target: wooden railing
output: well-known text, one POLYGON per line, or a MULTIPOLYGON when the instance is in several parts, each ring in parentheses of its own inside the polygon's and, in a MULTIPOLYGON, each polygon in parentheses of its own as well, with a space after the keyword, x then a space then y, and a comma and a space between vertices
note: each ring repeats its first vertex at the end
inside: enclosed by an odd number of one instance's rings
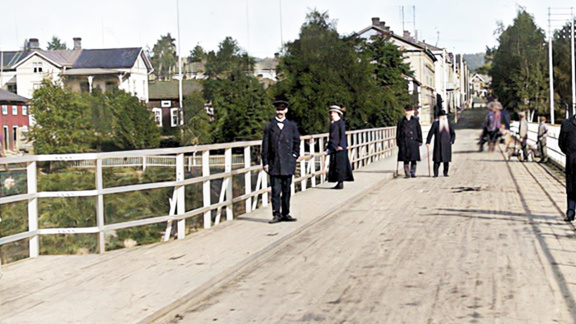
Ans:
MULTIPOLYGON (((182 240, 187 234, 187 221, 201 221, 202 227, 208 228, 219 223, 224 216, 227 221, 234 219, 235 206, 244 213, 248 213, 261 206, 267 206, 269 199, 268 178, 260 162, 260 141, 250 141, 187 147, 99 153, 40 155, 32 155, 0 159, 0 174, 17 170, 26 178, 23 192, 0 197, 0 208, 16 203, 25 205, 25 212, 21 216, 26 230, 0 237, 0 247, 22 241, 27 247, 27 257, 37 257, 40 253, 39 237, 50 235, 72 235, 89 234, 97 236, 97 252, 106 252, 106 241, 114 231, 148 225, 166 223, 166 229, 157 240, 167 240, 172 236, 182 240), (133 219, 116 222, 107 222, 105 201, 115 196, 138 191, 154 190, 166 187, 172 194, 165 214, 157 216, 140 215, 133 219), (55 227, 39 222, 39 204, 45 199, 71 199, 75 197, 85 197, 94 201, 95 210, 86 210, 86 215, 93 214, 95 219, 90 220, 91 226, 55 227), (94 182, 89 189, 70 188, 59 191, 40 191, 38 178, 56 170, 63 163, 69 169, 88 171, 94 182), (152 168, 170 168, 171 179, 153 182, 124 185, 107 185, 106 174, 117 168, 137 168, 141 171, 152 168), (187 194, 186 187, 196 185, 201 191, 201 206, 186 208, 187 194), (213 185, 221 183, 220 187, 215 190, 213 185)), ((390 155, 395 147, 395 127, 347 132, 350 162, 355 170, 390 155)), ((300 157, 292 187, 293 192, 305 190, 325 181, 328 165, 324 149, 328 134, 301 136, 300 157)), ((14 184, 14 179, 5 175, 1 178, 3 190, 14 184)), ((1 229, 5 222, 0 224, 1 229)))

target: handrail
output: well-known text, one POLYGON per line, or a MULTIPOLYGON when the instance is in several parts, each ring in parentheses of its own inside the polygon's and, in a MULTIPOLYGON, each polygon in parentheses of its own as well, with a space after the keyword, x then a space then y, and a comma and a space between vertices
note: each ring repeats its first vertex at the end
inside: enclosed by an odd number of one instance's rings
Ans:
MULTIPOLYGON (((26 192, 0 198, 0 206, 15 203, 26 203, 27 215, 21 215, 27 222, 26 231, 0 237, 0 246, 28 239, 27 257, 38 257, 40 249, 39 237, 44 235, 67 234, 98 234, 98 253, 105 253, 107 236, 116 230, 161 223, 168 224, 162 239, 168 240, 172 234, 172 224, 176 226, 176 239, 183 239, 186 235, 186 222, 199 216, 205 230, 219 223, 221 215, 225 214, 227 220, 234 220, 234 204, 244 203, 243 212, 248 213, 260 206, 265 207, 269 203, 267 174, 263 171, 259 155, 261 141, 239 142, 182 147, 98 153, 34 155, 0 158, 0 173, 20 169, 26 176, 26 192), (139 218, 110 223, 105 220, 105 200, 116 195, 161 188, 174 188, 169 208, 164 215, 139 218), (43 228, 39 221, 39 203, 49 198, 60 198, 95 199, 94 225, 67 228, 55 227, 43 228), (39 191, 38 182, 46 164, 65 162, 68 167, 94 171, 94 187, 76 191, 73 187, 61 191, 39 191), (138 165, 138 168, 171 168, 174 179, 154 182, 131 184, 119 186, 106 186, 105 170, 112 168, 138 165), (185 205, 186 197, 185 186, 202 185, 202 206, 187 210, 185 205), (213 198, 213 182, 221 182, 218 195, 213 198), (242 192, 233 187, 233 181, 241 182, 242 192), (196 175, 190 175, 190 170, 195 170, 196 175), (214 172, 214 168, 223 169, 214 172)), ((324 146, 328 139, 328 133, 301 136, 300 152, 291 192, 302 191, 325 182, 329 163, 326 157, 324 146)), ((395 127, 347 131, 349 158, 354 170, 391 155, 395 145, 395 127)))

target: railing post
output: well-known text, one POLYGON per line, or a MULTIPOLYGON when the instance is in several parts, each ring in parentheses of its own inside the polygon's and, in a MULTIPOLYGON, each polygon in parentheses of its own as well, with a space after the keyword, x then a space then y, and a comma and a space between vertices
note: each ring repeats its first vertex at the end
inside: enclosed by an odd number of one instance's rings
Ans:
POLYGON ((226 208, 226 217, 227 221, 233 220, 233 202, 232 204, 233 196, 233 178, 231 174, 232 168, 232 149, 228 147, 225 151, 225 172, 229 174, 226 177, 229 179, 226 190, 226 199, 227 203, 226 208))
POLYGON ((104 198, 102 193, 103 187, 103 180, 102 159, 98 158, 96 160, 96 169, 95 176, 97 196, 96 217, 98 218, 96 219, 98 230, 98 249, 99 253, 104 253, 106 244, 105 239, 105 233, 103 229, 105 224, 104 217, 104 198))
MULTIPOLYGON (((211 185, 210 180, 205 180, 203 183, 203 206, 208 208, 211 204, 211 185)), ((210 174, 210 169, 209 160, 210 152, 211 151, 207 150, 202 152, 202 176, 207 178, 210 174)), ((206 211, 204 214, 204 219, 203 221, 204 225, 205 230, 206 229, 211 227, 211 211, 206 211)))
MULTIPOLYGON (((248 195, 252 192, 251 176, 251 172, 247 171, 244 175, 245 189, 245 194, 248 195)), ((250 168, 251 166, 251 148, 252 147, 248 146, 244 148, 244 168, 250 168)), ((252 199, 253 198, 249 197, 245 200, 245 213, 249 213, 253 210, 251 210, 252 203, 252 199)))
MULTIPOLYGON (((37 179, 37 161, 32 161, 27 166, 27 193, 34 196, 28 202, 28 230, 31 232, 38 230, 38 212, 37 179)), ((39 238, 38 233, 29 239, 29 254, 31 258, 38 257, 39 253, 39 238)))
MULTIPOLYGON (((309 155, 310 153, 310 156, 314 156, 316 152, 315 151, 315 140, 313 137, 309 145, 310 149, 309 155)), ((309 162, 309 163, 313 163, 311 174, 313 174, 316 172, 315 159, 316 158, 312 158, 309 162)), ((313 176, 311 178, 311 187, 316 187, 317 183, 316 182, 316 178, 317 177, 313 176)))
MULTIPOLYGON (((177 214, 180 215, 184 214, 186 212, 185 203, 185 185, 180 185, 175 188, 177 192, 177 214)), ((185 181, 185 160, 184 155, 185 154, 181 153, 176 156, 176 181, 185 181)), ((182 219, 178 221, 177 229, 178 235, 178 239, 183 239, 186 235, 186 219, 182 219)))
POLYGON ((301 183, 301 191, 306 191, 307 187, 307 183, 306 174, 307 176, 306 160, 302 158, 305 156, 305 141, 300 140, 299 154, 301 159, 300 164, 300 176, 303 180, 301 183))
MULTIPOLYGON (((323 173, 325 164, 325 155, 321 155, 319 161, 320 159, 320 173, 321 171, 320 178, 320 183, 324 183, 326 180, 326 175, 323 173)), ((318 153, 324 153, 325 149, 324 148, 324 138, 320 136, 319 140, 319 144, 320 152, 318 153)), ((312 164, 313 162, 313 173, 316 173, 316 158, 314 157, 311 162, 312 164)))

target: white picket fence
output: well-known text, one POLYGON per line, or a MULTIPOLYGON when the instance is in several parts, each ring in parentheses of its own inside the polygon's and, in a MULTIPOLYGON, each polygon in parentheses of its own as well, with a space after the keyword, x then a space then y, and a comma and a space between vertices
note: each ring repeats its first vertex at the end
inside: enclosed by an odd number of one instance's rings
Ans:
MULTIPOLYGON (((27 219, 27 231, 0 237, 0 246, 23 240, 28 240, 28 257, 37 257, 39 253, 39 237, 43 235, 66 234, 98 234, 98 251, 103 254, 106 249, 106 238, 108 234, 117 230, 166 222, 167 227, 163 239, 168 240, 174 224, 179 240, 186 236, 186 221, 196 217, 202 217, 204 229, 219 223, 221 211, 225 211, 227 221, 233 220, 233 203, 244 203, 247 214, 259 206, 267 206, 269 199, 268 194, 270 190, 266 173, 262 169, 259 158, 261 140, 186 147, 100 153, 40 155, 0 158, 0 171, 18 166, 25 169, 27 192, 0 198, 0 204, 27 203, 27 214, 21 216, 27 219), (159 188, 173 188, 173 194, 170 200, 170 208, 165 215, 109 224, 105 222, 105 198, 112 195, 159 188), (40 228, 38 210, 39 200, 56 197, 61 198, 96 197, 95 227, 54 228, 40 228), (39 191, 38 184, 39 164, 64 162, 77 168, 93 168, 95 176, 95 184, 92 190, 39 191), (155 167, 173 168, 176 180, 105 188, 103 175, 106 168, 127 166, 139 167, 143 169, 155 167), (202 184, 203 207, 187 210, 185 205, 186 197, 185 185, 202 184), (244 177, 245 192, 233 195, 232 176, 244 177), (211 201, 211 182, 218 180, 222 184, 218 201, 211 201), (186 179, 184 174, 192 168, 201 168, 201 176, 186 179), (211 174, 211 167, 216 167, 224 171, 211 174), (252 174, 257 174, 256 185, 252 183, 252 174), (217 218, 212 218, 212 211, 217 211, 217 218), (244 153, 232 155, 233 151, 244 153)), ((357 169, 391 155, 395 146, 395 127, 347 131, 350 162, 357 169)), ((328 165, 324 149, 328 134, 301 136, 299 164, 291 189, 304 191, 325 181, 328 165)))

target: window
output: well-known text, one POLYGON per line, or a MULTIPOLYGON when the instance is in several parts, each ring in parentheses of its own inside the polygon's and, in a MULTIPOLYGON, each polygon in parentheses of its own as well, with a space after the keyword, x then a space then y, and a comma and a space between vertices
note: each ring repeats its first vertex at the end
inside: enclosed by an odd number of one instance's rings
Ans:
POLYGON ((80 88, 81 92, 85 93, 89 93, 90 89, 90 86, 88 82, 81 82, 80 84, 80 88))
POLYGON ((2 115, 8 115, 8 106, 6 105, 2 105, 2 115))
POLYGON ((179 123, 179 108, 172 108, 171 110, 170 108, 171 126, 172 127, 177 127, 179 123))
POLYGON ((25 106, 22 106, 22 115, 25 116, 27 115, 27 106, 23 105, 25 106))
POLYGON ((41 73, 43 70, 42 66, 42 62, 33 62, 33 72, 36 73, 41 73))
POLYGON ((18 137, 18 126, 13 126, 12 133, 12 141, 15 145, 17 143, 18 137))
POLYGON ((171 101, 169 100, 162 100, 161 103, 161 107, 167 108, 171 107, 171 101))
POLYGON ((18 106, 16 105, 12 105, 12 115, 16 116, 17 114, 18 116, 18 106))
POLYGON ((7 90, 12 93, 16 94, 17 92, 17 85, 15 84, 8 84, 7 86, 7 90))
POLYGON ((162 126, 162 109, 160 108, 153 108, 152 111, 154 115, 154 119, 156 123, 158 126, 162 126))

